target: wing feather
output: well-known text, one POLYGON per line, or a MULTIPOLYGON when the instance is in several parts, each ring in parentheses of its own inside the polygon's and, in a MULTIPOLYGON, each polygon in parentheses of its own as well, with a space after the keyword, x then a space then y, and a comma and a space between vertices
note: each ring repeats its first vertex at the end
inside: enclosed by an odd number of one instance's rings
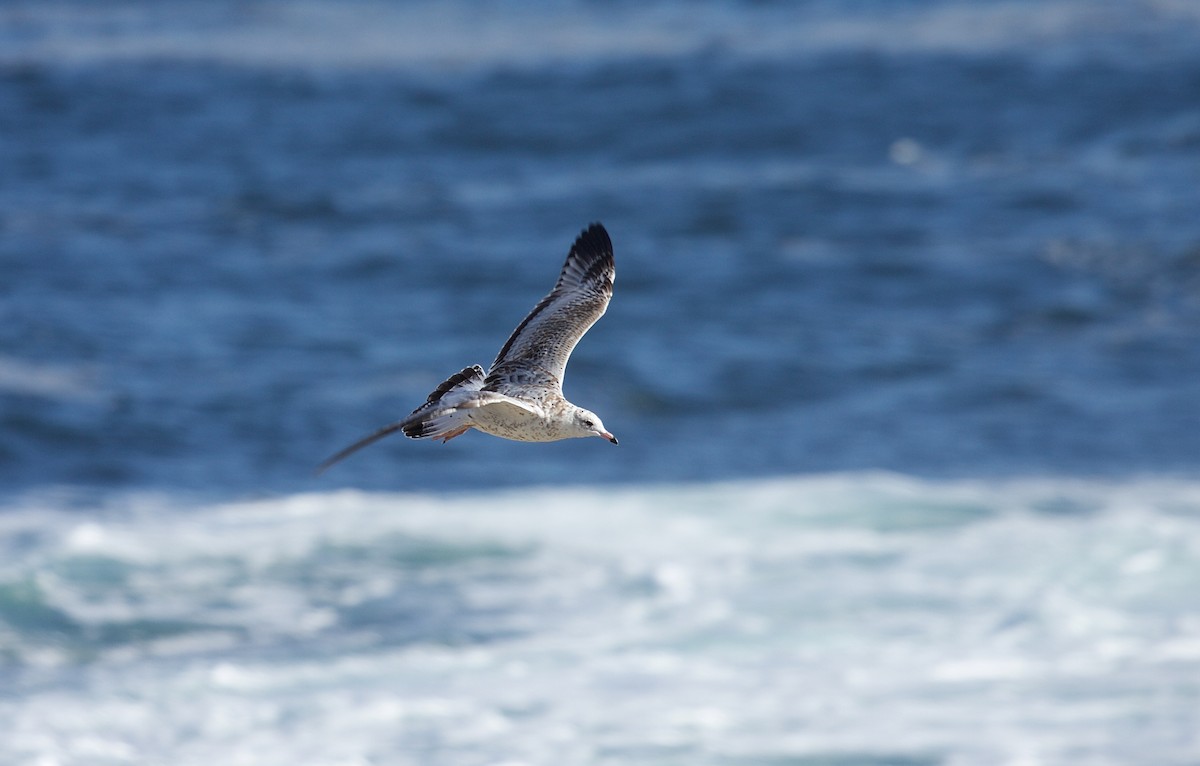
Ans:
POLYGON ((571 248, 555 286, 517 327, 499 352, 488 373, 485 389, 501 388, 516 374, 545 376, 560 393, 565 368, 571 354, 580 339, 605 312, 612 295, 615 272, 611 241, 602 224, 593 223, 580 234, 571 248))

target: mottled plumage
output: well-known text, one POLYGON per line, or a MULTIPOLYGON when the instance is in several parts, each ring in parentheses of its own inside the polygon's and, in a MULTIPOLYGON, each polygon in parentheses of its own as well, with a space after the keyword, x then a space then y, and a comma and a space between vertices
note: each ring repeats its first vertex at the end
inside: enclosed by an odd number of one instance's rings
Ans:
POLYGON ((432 438, 448 441, 472 428, 517 441, 552 441, 575 437, 600 436, 616 444, 618 440, 607 431, 597 416, 568 402, 562 394, 562 382, 569 356, 582 336, 604 314, 612 294, 615 272, 611 241, 603 226, 595 222, 580 234, 571 249, 554 288, 515 329, 486 373, 479 365, 470 366, 449 377, 431 393, 425 402, 404 419, 383 427, 331 457, 319 466, 319 472, 354 452, 398 430, 413 439, 432 438))

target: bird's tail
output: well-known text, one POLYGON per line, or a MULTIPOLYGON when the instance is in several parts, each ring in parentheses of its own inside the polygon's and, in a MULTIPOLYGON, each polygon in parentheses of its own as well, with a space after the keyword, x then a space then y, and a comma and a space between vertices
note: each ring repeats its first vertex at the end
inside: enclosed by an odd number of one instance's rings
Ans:
POLYGON ((446 410, 438 410, 432 411, 425 417, 405 425, 402 430, 407 437, 415 439, 422 439, 427 438, 448 440, 460 434, 468 428, 466 411, 451 408, 446 410))

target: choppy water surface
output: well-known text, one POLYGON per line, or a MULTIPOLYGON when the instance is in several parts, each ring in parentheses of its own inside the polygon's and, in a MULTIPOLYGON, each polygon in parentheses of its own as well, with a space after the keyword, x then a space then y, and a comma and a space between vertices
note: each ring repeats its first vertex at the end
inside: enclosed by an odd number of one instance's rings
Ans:
POLYGON ((0 763, 753 764, 1196 763, 1200 658, 1200 475, 1200 11, 1184 0, 1097 2, 531 3, 513 6, 306 2, 0 3, 0 763), (447 374, 491 356, 552 282, 576 232, 601 219, 616 243, 615 301, 572 358, 565 389, 622 439, 522 446, 472 433, 447 445, 387 440, 314 480, 311 467, 345 443, 413 408, 447 374))
POLYGON ((601 415, 623 442, 619 451, 594 442, 519 449, 473 434, 441 449, 396 441, 343 465, 327 482, 380 489, 723 477, 879 467, 928 475, 1193 471, 1200 448, 1198 281, 1200 134, 1200 22, 1190 4, 991 3, 821 4, 806 8, 664 4, 462 11, 352 4, 6 5, 0 59, 0 275, 4 288, 0 334, 0 475, 7 486, 187 487, 204 491, 295 491, 315 462, 366 430, 409 411, 440 381, 469 362, 488 363, 508 333, 552 283, 570 241, 589 220, 604 220, 617 246, 618 282, 614 305, 574 357, 566 392, 601 415))

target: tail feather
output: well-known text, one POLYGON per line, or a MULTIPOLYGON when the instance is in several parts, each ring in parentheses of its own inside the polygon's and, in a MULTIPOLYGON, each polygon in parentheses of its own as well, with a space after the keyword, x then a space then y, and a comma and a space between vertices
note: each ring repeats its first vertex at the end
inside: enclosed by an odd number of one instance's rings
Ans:
POLYGON ((433 410, 429 412, 428 416, 407 424, 402 427, 405 436, 413 439, 434 438, 453 438, 449 435, 464 428, 467 414, 462 410, 450 409, 448 410, 433 410))

